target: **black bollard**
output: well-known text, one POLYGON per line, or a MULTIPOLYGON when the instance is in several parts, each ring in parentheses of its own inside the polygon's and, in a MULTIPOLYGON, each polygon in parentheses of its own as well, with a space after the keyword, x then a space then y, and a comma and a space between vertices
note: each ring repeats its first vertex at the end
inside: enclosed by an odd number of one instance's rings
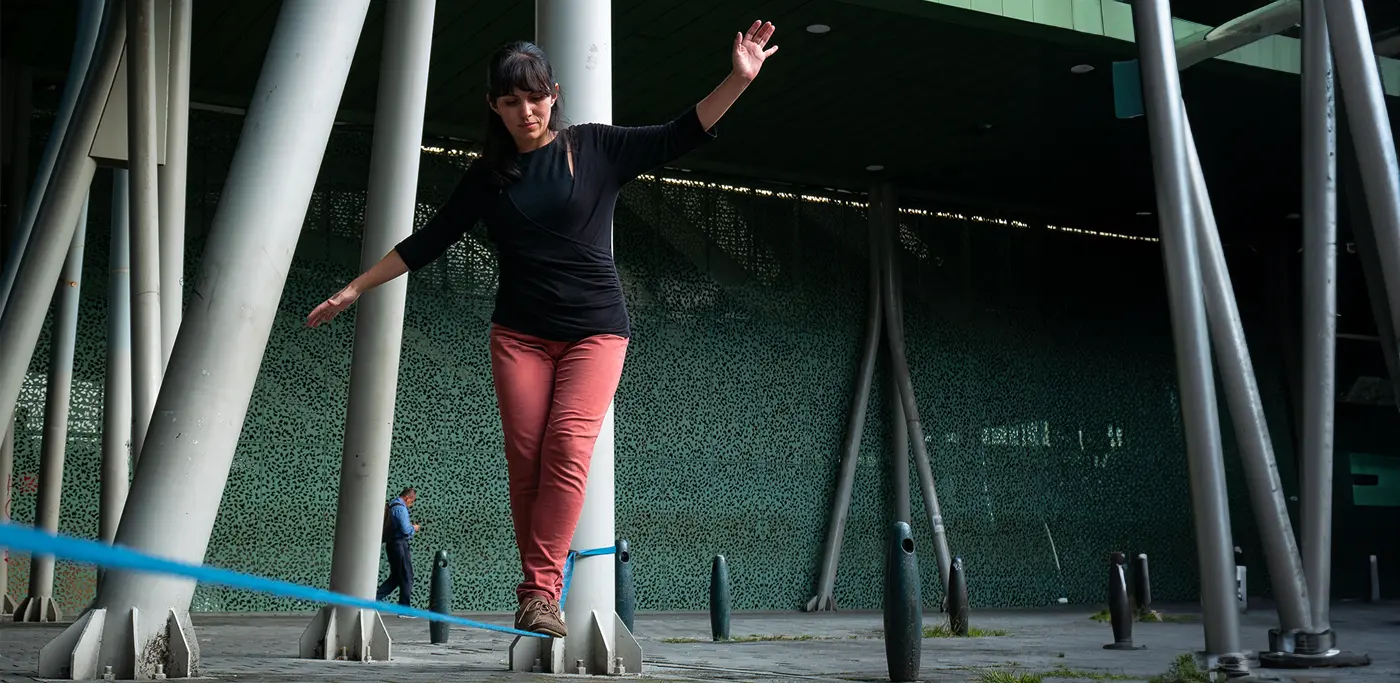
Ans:
POLYGON ((630 560, 630 545, 626 539, 617 539, 615 546, 615 606, 616 612, 629 631, 635 634, 634 622, 635 614, 635 588, 630 560))
POLYGON ((892 526, 885 559, 884 594, 883 612, 885 648, 890 681, 917 681, 920 672, 922 639, 922 605, 920 595, 920 577, 916 559, 915 546, 910 525, 898 520, 892 526))
POLYGON ((1129 602, 1125 576, 1125 555, 1121 552, 1113 552, 1110 556, 1110 570, 1108 600, 1114 639, 1114 643, 1103 645, 1104 649, 1127 650, 1143 649, 1143 646, 1134 646, 1132 639, 1132 630, 1133 616, 1129 602))
POLYGON ((713 640, 718 641, 730 640, 730 626, 731 604, 729 580, 729 574, 725 557, 721 555, 717 555, 713 558, 710 587, 710 617, 713 640))
POLYGON ((948 597, 947 601, 950 631, 957 636, 967 636, 969 631, 969 624, 970 608, 963 562, 961 557, 955 557, 952 561, 949 574, 948 597))
MULTIPOLYGON (((437 613, 446 614, 450 613, 452 599, 452 588, 448 557, 445 550, 438 550, 434 556, 430 580, 430 610, 437 613)), ((435 644, 444 644, 448 642, 449 624, 441 621, 431 621, 430 626, 430 643, 435 644)))
POLYGON ((1148 558, 1145 553, 1140 553, 1134 558, 1132 578, 1134 610, 1138 615, 1147 614, 1150 610, 1152 601, 1148 558))

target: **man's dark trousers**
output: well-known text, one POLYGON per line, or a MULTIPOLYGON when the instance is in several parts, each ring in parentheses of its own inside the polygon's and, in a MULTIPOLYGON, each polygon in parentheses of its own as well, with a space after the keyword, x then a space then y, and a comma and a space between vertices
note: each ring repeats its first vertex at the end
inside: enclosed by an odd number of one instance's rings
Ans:
POLYGON ((399 604, 406 606, 411 605, 411 589, 413 581, 413 573, 410 547, 408 538, 397 538, 386 543, 386 553, 390 570, 388 578, 381 584, 376 593, 376 601, 382 600, 397 588, 399 592, 399 604))

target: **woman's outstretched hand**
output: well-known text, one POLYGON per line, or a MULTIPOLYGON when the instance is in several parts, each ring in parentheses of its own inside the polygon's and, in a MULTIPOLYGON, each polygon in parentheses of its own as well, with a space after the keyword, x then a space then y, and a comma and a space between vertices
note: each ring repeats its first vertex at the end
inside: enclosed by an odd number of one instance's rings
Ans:
POLYGON ((314 328, 331 320, 354 303, 360 297, 360 293, 353 285, 348 285, 315 308, 307 317, 307 326, 314 328))
POLYGON ((770 22, 762 22, 756 20, 744 34, 736 34, 732 54, 733 72, 746 80, 753 80, 759 72, 765 59, 778 51, 777 45, 764 49, 776 30, 770 22))

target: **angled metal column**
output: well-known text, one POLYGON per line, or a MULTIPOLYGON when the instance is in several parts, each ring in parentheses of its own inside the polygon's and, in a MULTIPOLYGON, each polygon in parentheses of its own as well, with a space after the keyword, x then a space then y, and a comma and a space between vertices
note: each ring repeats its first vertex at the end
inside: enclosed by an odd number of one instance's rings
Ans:
POLYGON ((1166 0, 1137 0, 1133 5, 1135 33, 1140 54, 1143 95, 1148 124, 1176 358, 1200 571, 1206 655, 1210 665, 1238 673, 1248 670, 1239 642, 1239 616, 1234 597, 1234 561, 1219 425, 1198 253, 1181 93, 1172 38, 1171 20, 1166 0))
POLYGON ((1372 221, 1369 215, 1353 140, 1343 113, 1344 101, 1339 100, 1337 121, 1339 188, 1346 202, 1347 220, 1356 249, 1373 318, 1376 324, 1378 341, 1383 353, 1391 390, 1396 402, 1396 408, 1400 411, 1400 349, 1390 315, 1372 221))
MULTIPOLYGON (((54 292, 55 309, 51 335, 38 494, 36 501, 35 526, 50 532, 56 532, 58 528, 67 440, 73 366, 81 288, 81 277, 87 218, 87 204, 85 200, 74 231, 62 273, 54 292)), ((16 609, 16 621, 33 622, 50 622, 62 620, 62 614, 53 598, 54 557, 36 554, 31 560, 29 594, 16 609)))
MULTIPOLYGON (((10 116, 11 124, 9 139, 13 142, 9 151, 10 165, 4 180, 8 185, 8 193, 14 204, 8 208, 4 226, 0 226, 0 267, 10 256, 10 240, 18 233, 24 211, 23 197, 27 195, 29 168, 29 145, 33 112, 32 102, 33 86, 31 68, 25 65, 18 65, 14 68, 13 103, 10 116)), ((3 298, 0 298, 0 308, 3 308, 3 298)))
MULTIPOLYGON (((285 0, 282 5, 226 179, 193 292, 166 375, 115 542, 141 552, 185 562, 201 562, 204 556, 271 329, 370 0, 285 0)), ((42 677, 95 678, 109 665, 118 679, 150 678, 160 662, 170 678, 198 675, 199 649, 187 612, 196 586, 193 580, 157 574, 108 571, 90 610, 40 652, 39 671, 42 677)))
POLYGON ((1277 0, 1271 3, 1210 29, 1176 40, 1174 44, 1178 69, 1184 69, 1286 30, 1298 24, 1302 17, 1302 0, 1277 0))
POLYGON ((112 169, 111 229, 110 233, 106 352, 100 489, 99 538, 108 544, 114 540, 129 488, 130 443, 132 426, 132 402, 129 243, 128 172, 123 169, 112 169))
MULTIPOLYGON (((21 258, 25 252, 37 220, 38 214, 79 100, 98 41, 100 29, 104 19, 104 0, 80 0, 75 41, 58 110, 43 153, 28 192, 15 232, 10 235, 3 249, 4 257, 3 268, 0 272, 0 312, 4 309, 15 283, 21 258)), ((100 113, 102 102, 94 103, 100 113)), ((58 276, 56 269, 50 281, 58 276)), ((67 247, 68 241, 63 240, 63 246, 67 247)))
POLYGON ((885 227, 885 267, 882 274, 882 303, 891 370, 898 393, 890 399, 900 401, 909 444, 913 451, 925 509, 932 531, 932 542, 943 594, 946 598, 951 558, 942 515, 929 460, 923 431, 905 351, 903 319, 895 277, 895 251, 898 247, 898 209, 897 198, 892 186, 888 186, 881 194, 884 199, 878 206, 885 227))
MULTIPOLYGON (((120 9, 122 0, 110 0, 110 5, 103 11, 102 37, 84 82, 42 198, 29 243, 17 264, 14 286, 0 321, 0 347, 7 351, 0 359, 0 415, 12 415, 53 293, 53 283, 58 280, 96 169, 96 163, 89 155, 105 103, 115 77, 126 34, 125 21, 120 9)), ((35 179, 35 188, 41 185, 40 177, 35 179)))
POLYGON ((157 167, 155 57, 155 0, 126 0, 128 29, 127 69, 128 145, 130 235, 133 407, 134 422, 132 444, 133 460, 139 463, 164 369, 161 359, 160 268, 157 167))
MULTIPOLYGON (((355 318, 355 336, 341 465, 336 528, 329 589, 369 600, 374 599, 378 577, 383 506, 387 487, 403 323, 408 283, 406 278, 397 278, 365 294, 359 301, 355 318)), ((386 7, 360 270, 367 270, 413 231, 433 28, 435 0, 397 0, 386 7)), ((303 658, 335 659, 343 646, 350 661, 389 661, 392 642, 377 611, 327 606, 321 608, 300 639, 299 654, 303 658)))
MULTIPOLYGON (((10 139, 14 141, 10 153, 11 165, 9 174, 5 179, 9 184, 9 194, 18 204, 11 207, 0 230, 0 270, 10 256, 11 238, 17 234, 24 206, 18 202, 26 193, 28 169, 28 152, 32 114, 32 76, 28 67, 20 66, 15 86, 15 99, 10 139)), ((14 422, 12 414, 0 418, 0 522, 8 521, 10 512, 11 478, 13 467, 14 446, 13 435, 14 422)), ((16 605, 8 590, 8 552, 0 546, 0 616, 13 615, 16 605)), ((0 298, 0 309, 3 309, 3 298, 0 298)))
POLYGON ((1332 58, 1324 3, 1320 0, 1309 0, 1304 30, 1303 89, 1303 195, 1302 342, 1303 382, 1301 512, 1304 559, 1311 601, 1308 632, 1329 632, 1331 518, 1334 411, 1336 396, 1335 348, 1336 340, 1336 142, 1333 118, 1332 58))
POLYGON ((158 212, 159 228, 158 233, 160 270, 159 285, 161 294, 160 317, 160 338, 163 374, 173 348, 183 309, 183 280, 188 148, 189 90, 193 0, 171 0, 166 129, 165 162, 157 171, 159 202, 158 212))
MULTIPOLYGON (((910 431, 901 395, 900 376, 896 369, 896 359, 892 353, 887 355, 889 370, 887 385, 890 410, 890 457, 888 461, 891 486, 894 492, 894 521, 912 525, 909 465, 910 431)), ((881 241, 882 266, 879 272, 888 274, 893 284, 892 297, 896 314, 902 322, 902 291, 898 258, 898 217, 893 184, 882 182, 872 189, 869 211, 873 229, 878 231, 881 241)), ((892 322, 885 329, 887 335, 893 329, 901 326, 892 322)), ((888 346, 893 349, 893 339, 888 346)))
POLYGON ((837 607, 834 597, 834 584, 850 506, 854 478, 859 460, 861 444, 882 335, 881 281, 880 276, 883 239, 878 230, 876 221, 872 217, 867 221, 868 253, 867 312, 859 370, 848 415, 846 433, 842 446, 842 454, 818 576, 816 594, 806 603, 805 611, 834 611, 837 607))
MULTIPOLYGON (((1354 150, 1359 165, 1388 306, 1393 337, 1400 340, 1400 178, 1394 141, 1375 58, 1372 54, 1370 36, 1364 9, 1360 0, 1329 0, 1324 4, 1337 77, 1340 85, 1354 150)), ((1307 515, 1305 511, 1304 554, 1313 598, 1314 620, 1318 629, 1329 629, 1330 549, 1330 503, 1309 508, 1304 496, 1304 506, 1327 518, 1316 522, 1318 530, 1327 529, 1327 539, 1319 536, 1310 544, 1307 535, 1307 515), (1314 576, 1313 562, 1327 562, 1320 566, 1314 576)), ((1393 367, 1400 359, 1391 358, 1387 361, 1393 367)))
POLYGON ((1209 329, 1238 443, 1252 509, 1260 534, 1267 567, 1276 599, 1280 625, 1277 636, 1271 632, 1271 643, 1293 638, 1291 633, 1309 630, 1311 622, 1304 572, 1284 496, 1266 418, 1235 295, 1189 119, 1183 110, 1182 118, 1190 171, 1198 242, 1197 247, 1202 270, 1209 329))

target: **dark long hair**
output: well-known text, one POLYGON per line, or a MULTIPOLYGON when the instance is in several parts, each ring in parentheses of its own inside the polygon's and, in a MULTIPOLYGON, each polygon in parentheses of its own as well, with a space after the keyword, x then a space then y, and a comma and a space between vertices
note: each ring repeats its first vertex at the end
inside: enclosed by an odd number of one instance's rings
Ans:
MULTIPOLYGON (((481 162, 486 164, 492 183, 500 189, 519 180, 518 153, 515 141, 499 115, 491 109, 489 103, 493 103, 500 97, 513 94, 516 89, 533 93, 553 93, 555 83, 552 67, 546 55, 538 46, 526 41, 519 41, 500 46, 492 56, 488 66, 487 95, 488 99, 486 131, 481 162)), ((568 128, 563 115, 563 96, 557 98, 552 108, 548 129, 557 134, 566 145, 570 142, 561 134, 568 128)))

